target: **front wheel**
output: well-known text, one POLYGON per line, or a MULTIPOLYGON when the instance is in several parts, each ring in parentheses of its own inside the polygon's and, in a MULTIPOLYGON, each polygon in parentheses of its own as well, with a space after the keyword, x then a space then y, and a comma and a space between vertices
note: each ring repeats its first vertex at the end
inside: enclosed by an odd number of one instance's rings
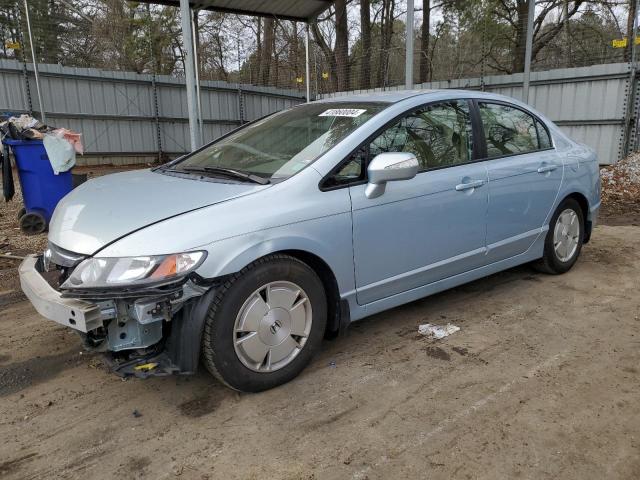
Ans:
POLYGON ((572 198, 566 198, 559 206, 551 219, 544 247, 544 255, 535 265, 538 270, 552 274, 559 274, 567 272, 576 262, 580 253, 584 239, 584 218, 582 210, 577 201, 572 198))
POLYGON ((269 389, 293 379, 304 369, 320 346, 324 334, 327 313, 325 292, 321 280, 311 268, 296 258, 287 255, 275 254, 256 261, 230 277, 220 288, 211 305, 205 323, 202 348, 205 366, 216 377, 231 388, 242 391, 255 392, 269 389))

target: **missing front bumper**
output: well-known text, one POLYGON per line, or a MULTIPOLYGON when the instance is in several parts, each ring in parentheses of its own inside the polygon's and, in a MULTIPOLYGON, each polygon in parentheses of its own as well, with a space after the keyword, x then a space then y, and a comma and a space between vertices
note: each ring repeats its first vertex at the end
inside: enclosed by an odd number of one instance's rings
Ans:
POLYGON ((59 292, 49 285, 36 268, 38 256, 29 256, 20 264, 19 273, 21 288, 38 313, 48 319, 65 326, 86 333, 102 326, 104 321, 115 317, 116 311, 114 302, 106 301, 99 304, 71 298, 63 298, 59 292))
POLYGON ((205 316, 216 290, 215 284, 197 285, 189 281, 183 282, 177 295, 175 291, 158 298, 126 298, 92 301, 64 297, 44 279, 38 268, 38 257, 30 256, 25 259, 19 268, 22 290, 41 316, 82 333, 86 348, 106 352, 109 368, 118 375, 141 377, 194 373, 197 369, 202 332, 205 316))

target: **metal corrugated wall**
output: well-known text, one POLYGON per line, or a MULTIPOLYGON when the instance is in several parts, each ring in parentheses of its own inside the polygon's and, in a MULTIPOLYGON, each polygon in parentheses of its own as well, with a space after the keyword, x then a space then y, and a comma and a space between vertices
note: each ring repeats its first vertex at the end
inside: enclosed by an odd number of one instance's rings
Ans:
MULTIPOLYGON (((79 164, 118 163, 132 163, 154 161, 158 153, 155 107, 155 98, 158 105, 158 121, 163 152, 171 156, 186 153, 189 148, 188 118, 185 87, 182 79, 166 76, 157 76, 155 80, 155 96, 152 76, 125 72, 101 71, 96 69, 63 67, 58 65, 39 65, 47 124, 64 127, 82 132, 86 155, 78 159, 79 164)), ((209 141, 237 127, 241 121, 249 121, 305 101, 303 94, 297 91, 241 85, 243 110, 240 118, 239 85, 205 80, 201 85, 201 93, 204 139, 209 141)), ((24 113, 29 110, 22 64, 16 61, 2 59, 0 63, 0 113, 24 113)), ((29 71, 33 110, 39 112, 33 77, 29 71)))
MULTIPOLYGON (((535 72, 531 72, 530 104, 560 126, 570 137, 595 149, 602 164, 613 164, 623 155, 622 141, 630 72, 629 63, 621 63, 535 72)), ((460 80, 432 82, 416 85, 417 89, 456 88, 463 89, 481 89, 484 81, 484 90, 520 99, 522 95, 523 74, 513 74, 460 80)), ((345 95, 345 93, 322 95, 328 97, 345 95)), ((400 86, 386 90, 402 90, 400 86)), ((379 91, 379 88, 366 91, 379 91)))

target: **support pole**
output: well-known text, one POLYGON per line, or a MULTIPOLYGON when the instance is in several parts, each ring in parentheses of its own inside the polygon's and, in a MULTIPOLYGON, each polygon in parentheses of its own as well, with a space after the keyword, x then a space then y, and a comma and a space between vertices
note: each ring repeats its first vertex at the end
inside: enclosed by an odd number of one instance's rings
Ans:
POLYGON ((306 100, 308 104, 310 101, 310 66, 309 45, 310 41, 309 28, 309 21, 305 25, 305 78, 306 96, 306 100))
POLYGON ((198 46, 199 42, 196 36, 199 35, 199 29, 196 29, 196 23, 198 20, 198 10, 193 10, 193 25, 192 29, 193 35, 193 40, 194 56, 193 54, 195 69, 196 97, 197 111, 198 125, 200 140, 202 142, 204 137, 201 96, 201 88, 199 74, 198 46))
POLYGON ((529 101, 530 75, 533 40, 533 25, 535 13, 535 0, 529 0, 528 7, 527 25, 524 69, 523 84, 523 93, 522 98, 523 102, 528 103, 529 101))
POLYGON ((192 27, 191 12, 189 0, 180 0, 181 23, 183 40, 185 47, 184 59, 187 101, 189 120, 190 146, 192 151, 197 149, 201 144, 197 113, 197 99, 195 79, 194 51, 192 27))
POLYGON ((414 0, 407 0, 407 10, 406 33, 406 48, 405 71, 405 88, 409 90, 413 88, 413 65, 414 43, 414 33, 413 29, 414 17, 414 0))
POLYGON ((36 89, 40 113, 42 123, 46 123, 46 118, 45 111, 42 99, 41 90, 38 67, 36 58, 31 26, 29 13, 29 9, 27 0, 24 0, 24 4, 27 27, 32 57, 35 81, 36 85, 36 89))
POLYGON ((636 15, 633 20, 632 37, 627 40, 631 42, 631 54, 629 78, 627 82, 627 98, 624 122, 623 141, 621 154, 619 160, 627 156, 634 148, 636 140, 631 137, 635 134, 637 136, 635 129, 638 120, 635 118, 638 112, 636 101, 637 77, 637 48, 635 44, 635 40, 638 34, 638 7, 640 7, 640 0, 634 0, 636 3, 636 15))

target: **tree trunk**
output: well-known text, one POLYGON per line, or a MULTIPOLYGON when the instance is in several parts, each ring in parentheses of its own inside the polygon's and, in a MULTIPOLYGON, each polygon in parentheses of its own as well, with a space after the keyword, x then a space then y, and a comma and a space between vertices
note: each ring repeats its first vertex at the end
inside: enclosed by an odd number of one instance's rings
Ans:
POLYGON ((421 29, 421 49, 419 67, 419 83, 429 82, 429 69, 430 63, 429 54, 430 32, 430 0, 423 0, 423 21, 421 29))
POLYGON ((569 0, 564 0, 562 17, 564 21, 564 39, 566 51, 565 65, 566 69, 572 66, 572 61, 573 53, 572 48, 570 28, 569 17, 569 0))
MULTIPOLYGON (((261 17, 257 17, 256 20, 257 24, 256 33, 256 51, 255 74, 256 80, 260 78, 261 71, 262 65, 262 29, 262 21, 261 17)), ((253 82, 253 76, 250 71, 250 82, 253 82)))
POLYGON ((203 72, 202 66, 200 32, 199 11, 195 9, 193 11, 193 35, 195 40, 194 44, 194 48, 196 53, 196 57, 198 61, 195 67, 199 75, 201 76, 203 72))
MULTIPOLYGON (((293 35, 290 42, 289 47, 289 61, 292 66, 295 84, 298 86, 297 78, 301 76, 304 77, 304 74, 300 74, 299 48, 298 29, 298 23, 294 21, 292 25, 293 29, 292 33, 293 35)), ((304 78, 304 82, 308 82, 308 79, 304 78)))
POLYGON ((332 87, 331 88, 333 92, 338 91, 338 86, 336 74, 337 70, 336 58, 333 52, 322 35, 322 33, 315 22, 311 24, 311 30, 315 40, 322 51, 325 58, 329 64, 329 80, 331 81, 332 87))
POLYGON ((394 5, 395 6, 394 0, 383 0, 381 20, 380 50, 379 55, 378 73, 377 77, 378 83, 377 87, 385 87, 387 82, 387 70, 389 55, 389 49, 393 32, 394 5))
POLYGON ((334 53, 336 58, 338 87, 339 91, 347 91, 350 87, 350 67, 348 47, 348 30, 347 17, 346 0, 336 0, 335 4, 336 14, 336 40, 334 53))
POLYGON ((360 5, 361 34, 362 38, 362 53, 360 75, 360 89, 366 89, 370 88, 371 78, 371 61, 370 57, 371 51, 371 30, 370 7, 370 0, 361 0, 360 5))
POLYGON ((527 30, 529 1, 535 1, 533 0, 517 0, 517 21, 514 48, 512 54, 512 69, 511 73, 516 73, 523 72, 524 70, 527 30))
POLYGON ((270 78, 270 72, 272 60, 274 43, 275 24, 273 19, 267 17, 264 21, 264 34, 263 55, 260 76, 260 81, 261 85, 268 85, 270 78))

